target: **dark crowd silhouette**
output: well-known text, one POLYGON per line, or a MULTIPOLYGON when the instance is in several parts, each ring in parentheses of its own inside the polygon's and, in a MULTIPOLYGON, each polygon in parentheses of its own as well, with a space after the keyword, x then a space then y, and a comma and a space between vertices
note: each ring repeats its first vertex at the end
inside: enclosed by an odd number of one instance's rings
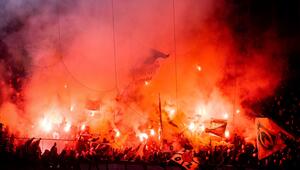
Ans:
MULTIPOLYGON (((105 165, 106 169, 110 169, 106 166, 110 163, 119 164, 139 164, 144 165, 144 169, 147 169, 147 165, 154 165, 163 169, 170 169, 174 168, 181 169, 182 167, 171 160, 176 151, 172 150, 172 146, 170 143, 168 151, 164 151, 155 143, 147 143, 147 145, 141 145, 134 147, 126 147, 123 149, 115 149, 110 145, 110 141, 106 139, 93 138, 87 139, 83 137, 79 137, 76 141, 76 147, 66 147, 59 153, 56 141, 53 141, 53 147, 42 152, 40 145, 42 138, 37 138, 23 139, 24 143, 16 142, 20 139, 9 133, 8 129, 1 124, 0 127, 0 169, 82 169, 82 164, 87 165, 88 169, 100 169, 99 164, 105 165)), ((257 149, 254 144, 248 143, 240 136, 234 135, 230 145, 209 146, 204 147, 197 151, 193 151, 193 156, 199 160, 199 169, 290 169, 298 169, 300 155, 299 144, 295 141, 286 141, 287 147, 281 151, 277 152, 262 160, 258 160, 257 154, 257 149)), ((182 147, 188 149, 192 149, 187 140, 183 140, 182 147)))

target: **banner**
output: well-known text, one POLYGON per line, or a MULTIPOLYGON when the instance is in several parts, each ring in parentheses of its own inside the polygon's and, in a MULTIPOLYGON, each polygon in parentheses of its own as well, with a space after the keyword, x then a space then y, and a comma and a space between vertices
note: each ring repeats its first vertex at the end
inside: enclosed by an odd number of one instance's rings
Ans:
POLYGON ((197 168, 199 165, 198 159, 195 157, 194 156, 192 151, 190 150, 182 150, 182 151, 175 153, 171 159, 173 161, 177 163, 186 169, 191 170, 197 169, 197 168))
POLYGON ((260 160, 267 157, 275 152, 285 148, 286 147, 285 140, 288 138, 293 138, 293 136, 288 133, 271 120, 268 118, 256 118, 255 121, 257 135, 257 139, 258 159, 260 160))

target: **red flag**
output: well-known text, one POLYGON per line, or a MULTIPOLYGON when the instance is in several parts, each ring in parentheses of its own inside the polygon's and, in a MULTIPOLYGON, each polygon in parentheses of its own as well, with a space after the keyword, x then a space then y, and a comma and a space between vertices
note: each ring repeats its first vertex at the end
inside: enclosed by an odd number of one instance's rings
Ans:
POLYGON ((227 123, 227 121, 226 120, 216 119, 212 119, 211 122, 212 125, 213 123, 212 127, 208 128, 205 128, 205 132, 207 133, 211 133, 221 137, 224 136, 224 133, 226 129, 227 123))
POLYGON ((257 134, 257 141, 258 155, 258 159, 260 160, 286 147, 285 140, 286 136, 288 138, 293 138, 293 136, 288 133, 271 120, 268 118, 256 118, 255 121, 256 128, 257 134))

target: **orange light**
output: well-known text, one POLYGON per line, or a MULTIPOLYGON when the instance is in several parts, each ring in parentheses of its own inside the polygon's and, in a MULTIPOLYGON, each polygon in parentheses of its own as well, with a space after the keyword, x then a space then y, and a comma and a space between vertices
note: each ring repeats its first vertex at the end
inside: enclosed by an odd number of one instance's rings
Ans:
POLYGON ((169 115, 171 119, 174 117, 176 110, 172 108, 171 110, 170 108, 169 115))
POLYGON ((145 81, 144 83, 147 87, 150 83, 149 81, 145 81))
POLYGON ((52 125, 50 121, 45 118, 40 121, 40 125, 43 131, 48 132, 50 132, 52 129, 52 125))
POLYGON ((239 108, 238 110, 237 108, 236 113, 239 114, 240 112, 239 108))
POLYGON ((205 125, 203 123, 200 127, 201 132, 204 132, 205 130, 205 125))
POLYGON ((68 124, 67 122, 64 128, 64 131, 67 132, 69 132, 71 127, 71 123, 68 122, 68 124))
POLYGON ((230 133, 227 129, 225 132, 225 137, 228 138, 230 137, 230 133))
POLYGON ((140 141, 143 142, 143 141, 148 139, 148 135, 145 133, 140 133, 139 136, 140 141))
POLYGON ((227 120, 229 116, 228 113, 226 113, 223 115, 224 119, 226 119, 227 120))
POLYGON ((195 124, 192 122, 191 122, 188 127, 189 130, 193 132, 195 129, 195 124))
POLYGON ((70 108, 71 113, 74 109, 74 105, 71 105, 70 108))
POLYGON ((90 111, 90 116, 93 117, 94 117, 95 113, 94 111, 90 111))
POLYGON ((203 117, 207 117, 208 114, 207 113, 205 106, 201 105, 198 105, 196 108, 196 114, 203 117))
POLYGON ((53 138, 55 139, 59 139, 60 137, 60 136, 58 132, 54 132, 52 135, 53 138))
POLYGON ((198 65, 196 67, 197 71, 200 71, 198 72, 202 71, 202 67, 198 65))
POLYGON ((155 133, 154 129, 151 129, 150 131, 150 135, 153 136, 155 135, 155 133))
POLYGON ((117 129, 115 129, 115 135, 116 137, 120 137, 121 134, 119 130, 117 129))
POLYGON ((80 129, 83 130, 81 131, 85 130, 86 127, 84 123, 83 126, 82 124, 80 129))

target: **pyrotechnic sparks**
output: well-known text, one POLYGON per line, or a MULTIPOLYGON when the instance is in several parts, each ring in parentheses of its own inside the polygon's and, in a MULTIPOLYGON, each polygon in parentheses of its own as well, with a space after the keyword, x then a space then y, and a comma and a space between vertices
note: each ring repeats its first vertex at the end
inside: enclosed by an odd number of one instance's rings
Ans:
POLYGON ((95 113, 94 111, 90 111, 89 114, 91 117, 94 117, 95 113))
POLYGON ((148 135, 145 133, 140 133, 138 136, 140 141, 142 142, 148 139, 148 135))
POLYGON ((86 125, 84 124, 82 124, 80 128, 82 132, 83 131, 86 129, 86 125))
POLYGON ((202 71, 202 67, 199 65, 196 66, 197 71, 200 71, 198 72, 202 71))
POLYGON ((50 132, 52 129, 52 124, 47 118, 43 118, 40 122, 40 125, 43 131, 48 132, 50 132))
POLYGON ((166 105, 164 109, 167 113, 170 119, 172 120, 174 117, 176 113, 176 108, 175 110, 174 106, 170 105, 166 105))
POLYGON ((203 132, 205 131, 205 125, 203 123, 200 127, 200 131, 203 132))
POLYGON ((172 108, 173 109, 170 109, 168 113, 169 113, 169 117, 172 119, 175 115, 176 110, 172 108))
POLYGON ((69 122, 67 122, 64 128, 65 133, 66 132, 69 132, 71 127, 71 123, 69 122))
POLYGON ((150 135, 153 136, 155 136, 155 130, 153 129, 150 130, 150 135))
POLYGON ((144 82, 145 86, 147 86, 151 83, 148 81, 146 81, 144 82))
POLYGON ((226 130, 225 133, 225 137, 228 138, 230 137, 230 133, 229 130, 226 130))
MULTIPOLYGON (((181 11, 190 11, 191 21, 198 20, 199 13, 193 15, 192 11, 183 9, 191 5, 183 5, 182 9, 178 10, 176 22, 187 27, 176 29, 178 35, 182 34, 180 48, 178 48, 178 71, 168 54, 172 48, 169 44, 169 21, 164 19, 169 17, 161 17, 155 14, 169 14, 169 11, 163 11, 149 15, 148 4, 136 11, 135 5, 122 3, 127 8, 116 8, 116 10, 129 9, 134 9, 127 13, 128 17, 120 17, 115 25, 125 30, 118 32, 117 39, 124 43, 118 49, 112 49, 111 43, 111 23, 104 19, 112 17, 95 15, 97 12, 106 15, 105 11, 84 10, 75 12, 65 4, 66 12, 58 14, 46 6, 37 9, 43 9, 50 12, 38 12, 41 17, 27 12, 32 10, 25 10, 26 16, 30 16, 30 20, 35 22, 20 21, 23 27, 15 34, 2 33, 6 36, 0 47, 13 54, 2 57, 4 64, 0 63, 0 70, 7 67, 7 70, 13 70, 8 63, 13 63, 11 58, 19 60, 21 54, 29 54, 31 60, 24 60, 24 69, 32 74, 28 80, 26 76, 19 78, 27 83, 25 88, 15 89, 17 97, 4 90, 0 92, 3 99, 17 98, 13 106, 7 107, 14 112, 24 109, 24 117, 18 116, 7 116, 11 125, 16 124, 14 119, 28 120, 33 123, 37 117, 39 126, 35 135, 42 135, 46 131, 49 137, 54 131, 64 137, 76 131, 91 131, 112 136, 129 140, 144 141, 150 138, 166 139, 171 141, 174 135, 181 132, 205 135, 205 129, 211 118, 224 119, 231 124, 231 113, 238 114, 242 118, 245 109, 241 104, 247 97, 232 91, 231 89, 244 89, 252 96, 258 96, 265 95, 253 93, 257 89, 262 92, 270 86, 275 89, 279 73, 268 72, 269 58, 266 52, 266 58, 249 54, 246 60, 239 58, 239 52, 234 44, 233 35, 226 35, 231 31, 218 30, 210 30, 210 23, 202 25, 188 24, 180 16, 188 16, 181 11), (63 64, 59 64, 47 69, 38 69, 29 66, 42 62, 49 63, 55 51, 63 51, 63 64), (236 80, 236 74, 232 74, 232 70, 223 69, 229 62, 239 61, 243 67, 236 64, 240 80, 237 84, 242 87, 232 87, 231 79, 236 80), (41 45, 34 48, 14 49, 13 39, 17 35, 24 38, 21 42, 41 45), (63 42, 50 46, 48 42, 56 31, 63 32, 67 45, 58 46, 63 42), (59 16, 68 21, 60 27, 67 30, 53 31, 53 25, 59 16), (133 11, 139 12, 137 22, 133 23, 127 19, 137 15, 133 11), (158 110, 157 94, 161 94, 160 108, 158 110), (234 105, 240 109, 232 110, 232 98, 236 98, 234 105), (224 42, 222 48, 214 41, 217 39, 224 42), (155 48, 154 53, 140 46, 155 48), (99 30, 95 27, 100 21, 103 28, 99 30), (45 111, 50 110, 43 119, 39 121, 45 111), (154 25, 149 16, 156 18, 154 25), (176 68, 176 76, 170 68, 176 68), (82 31, 82 25, 87 25, 88 20, 88 26, 82 31), (121 56, 112 56, 112 51, 121 56), (194 32, 195 36, 185 34, 194 32), (163 131, 157 129, 160 124, 163 131), (127 133, 133 135, 127 139, 127 133), (224 57, 233 54, 232 58, 224 57), (26 100, 21 100, 22 94, 26 100), (136 23, 142 24, 136 27, 136 23), (141 30, 135 28, 146 28, 141 30)), ((94 8, 91 4, 80 0, 77 10, 94 8)), ((14 82, 14 80, 3 80, 2 87, 6 86, 6 82, 14 82)), ((154 7, 163 5, 146 1, 154 7)), ((4 22, 2 28, 12 28, 4 22)), ((214 25, 215 29, 223 27, 222 26, 214 25)), ((25 128, 33 126, 29 123, 25 128)), ((19 13, 14 11, 9 14, 19 13)))
POLYGON ((59 139, 60 137, 59 133, 57 132, 53 132, 52 136, 54 140, 55 139, 59 139))
POLYGON ((76 106, 72 105, 71 104, 70 109, 71 112, 74 111, 74 107, 76 106))
POLYGON ((188 129, 192 132, 196 131, 195 130, 195 124, 196 123, 192 122, 188 125, 188 129))
POLYGON ((223 117, 226 121, 229 117, 228 113, 224 113, 223 117))
POLYGON ((115 131, 115 137, 117 137, 117 138, 121 136, 121 134, 119 130, 117 129, 113 130, 115 131))
POLYGON ((196 114, 199 116, 206 117, 207 115, 206 108, 202 105, 200 105, 196 107, 196 114))

